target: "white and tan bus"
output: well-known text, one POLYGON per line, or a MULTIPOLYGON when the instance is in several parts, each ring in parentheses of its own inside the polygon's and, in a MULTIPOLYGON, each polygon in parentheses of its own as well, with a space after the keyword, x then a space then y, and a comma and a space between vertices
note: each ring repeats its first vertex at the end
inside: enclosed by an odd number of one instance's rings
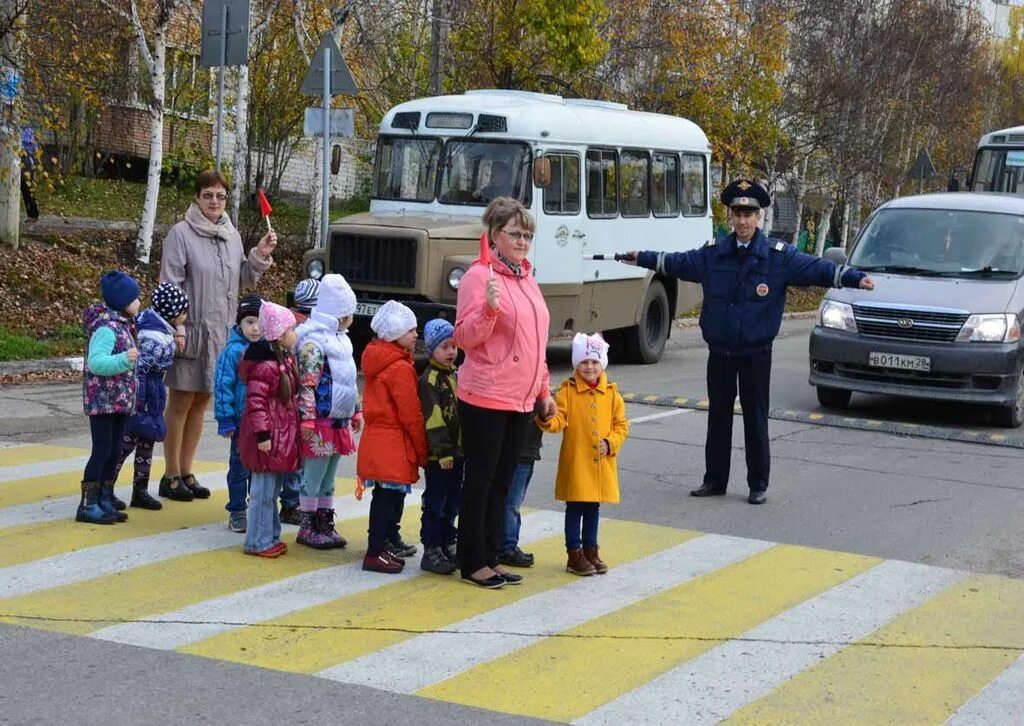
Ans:
POLYGON ((1024 197, 1024 125, 990 132, 980 139, 968 183, 968 191, 1009 193, 1024 197))
POLYGON ((699 126, 679 117, 632 111, 620 104, 504 90, 479 90, 457 95, 419 99, 390 109, 380 124, 373 173, 370 212, 350 216, 331 226, 327 246, 306 252, 303 270, 315 278, 329 271, 344 274, 358 295, 359 304, 352 334, 358 350, 367 339, 369 318, 386 298, 400 299, 414 309, 421 322, 437 316, 453 318, 459 279, 477 255, 483 209, 495 196, 513 196, 525 204, 537 221, 537 234, 529 256, 550 310, 552 336, 574 331, 605 331, 620 359, 648 363, 660 359, 676 313, 700 302, 700 288, 618 263, 590 259, 593 255, 633 249, 689 250, 712 238, 709 180, 710 145, 699 126))

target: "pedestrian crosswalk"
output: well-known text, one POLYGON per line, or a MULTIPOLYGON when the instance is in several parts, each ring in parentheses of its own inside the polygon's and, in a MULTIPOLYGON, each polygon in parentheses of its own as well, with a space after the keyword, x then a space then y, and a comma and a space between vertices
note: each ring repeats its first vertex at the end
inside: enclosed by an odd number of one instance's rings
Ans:
MULTIPOLYGON (((111 526, 83 525, 72 521, 84 451, 68 447, 19 446, 0 449, 0 620, 18 625, 261 667, 510 713, 581 724, 666 723, 1013 723, 1024 708, 1024 581, 852 554, 610 519, 601 524, 602 553, 613 568, 607 575, 579 579, 565 573, 561 513, 535 509, 524 514, 522 538, 538 559, 523 585, 490 592, 421 571, 415 557, 397 577, 361 571, 368 503, 346 495, 353 483, 341 481, 336 502, 339 529, 352 542, 347 550, 317 551, 294 545, 294 528, 285 527, 288 555, 271 561, 241 556, 241 536, 226 530, 224 464, 209 461, 195 467, 214 496, 185 504, 168 501, 160 512, 131 509, 129 523, 111 526)), ((417 494, 409 499, 402 525, 410 536, 418 531, 417 494)))

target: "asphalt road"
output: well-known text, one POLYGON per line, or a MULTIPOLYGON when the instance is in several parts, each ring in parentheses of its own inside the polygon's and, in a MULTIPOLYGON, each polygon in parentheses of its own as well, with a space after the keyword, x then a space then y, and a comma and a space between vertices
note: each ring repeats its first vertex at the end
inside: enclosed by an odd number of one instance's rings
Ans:
MULTIPOLYGON (((613 518, 883 557, 976 572, 1024 577, 1024 551, 1019 542, 1024 504, 1020 448, 828 426, 808 420, 771 421, 773 468, 767 506, 747 506, 740 420, 734 430, 733 480, 728 497, 694 500, 687 492, 701 483, 706 415, 698 409, 629 404, 632 433, 619 458, 623 504, 601 510, 613 518)), ((257 723, 289 719, 299 723, 331 718, 345 723, 505 722, 505 717, 448 704, 225 663, 0 625, 0 723, 69 722, 117 723, 210 720, 257 723), (129 720, 124 706, 136 701, 142 710, 129 720)), ((55 444, 88 448, 88 432, 77 386, 12 387, 0 391, 0 442, 55 444)), ((662 362, 654 366, 614 366, 609 373, 625 392, 700 399, 704 394, 706 352, 696 329, 677 331, 662 362)), ((806 384, 808 321, 789 321, 775 347, 771 406, 806 414, 820 413, 813 390, 806 384)), ((850 416, 905 421, 957 431, 998 432, 1017 443, 1024 434, 990 428, 985 410, 911 403, 855 395, 850 416)), ((561 509, 552 497, 558 439, 545 437, 543 460, 538 464, 526 505, 543 509, 561 509)), ((226 460, 226 444, 208 425, 197 458, 212 461, 226 460)), ((549 351, 556 382, 568 372, 568 346, 559 342, 549 351)), ((352 476, 354 461, 344 461, 338 475, 352 476)))

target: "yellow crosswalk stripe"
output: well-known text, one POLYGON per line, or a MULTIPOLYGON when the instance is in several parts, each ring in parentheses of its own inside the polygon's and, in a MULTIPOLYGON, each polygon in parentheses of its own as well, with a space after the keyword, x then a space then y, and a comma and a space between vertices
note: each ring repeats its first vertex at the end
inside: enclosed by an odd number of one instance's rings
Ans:
MULTIPOLYGON (((293 534, 282 537, 289 545, 288 554, 274 560, 245 556, 241 551, 244 535, 239 534, 237 547, 190 554, 119 573, 0 601, 0 612, 13 616, 20 615, 42 619, 34 620, 6 617, 7 621, 59 632, 85 634, 104 628, 114 622, 134 620, 182 608, 197 602, 246 589, 313 570, 351 562, 362 556, 358 549, 319 551, 295 544, 293 534)), ((337 523, 340 530, 353 532, 366 525, 364 517, 337 523)))
POLYGON ((0 567, 15 565, 67 552, 153 534, 194 527, 222 520, 226 523, 228 514, 225 509, 226 492, 212 492, 210 499, 184 503, 165 501, 163 509, 156 511, 128 508, 128 522, 111 525, 97 525, 74 522, 74 510, 69 511, 66 519, 0 529, 0 567))
POLYGON ((48 461, 64 457, 89 456, 89 450, 84 448, 46 445, 27 445, 0 449, 0 466, 12 466, 30 464, 48 461))
POLYGON ((867 723, 940 723, 1016 660, 1024 648, 1024 581, 988 576, 968 577, 873 634, 797 676, 768 695, 733 714, 729 723, 828 724, 867 723))
POLYGON ((603 703, 633 689, 670 668, 693 657, 820 592, 877 564, 877 558, 782 545, 675 587, 516 652, 419 691, 419 695, 516 714, 566 721, 582 716, 603 703))
MULTIPOLYGON (((290 625, 296 629, 250 627, 208 639, 181 649, 185 652, 291 672, 313 673, 426 632, 572 581, 562 566, 547 565, 526 571, 527 583, 519 587, 506 587, 498 592, 473 588, 452 577, 423 577, 396 583, 291 614, 267 624, 290 625), (322 630, 302 629, 315 625, 322 630)), ((697 533, 629 522, 609 521, 602 524, 602 546, 613 564, 633 560, 692 539, 697 533)), ((563 563, 565 556, 563 536, 544 538, 531 547, 540 563, 563 563)), ((413 559, 406 567, 419 565, 413 559)))
MULTIPOLYGON (((0 483, 0 508, 24 504, 42 500, 78 494, 81 490, 82 472, 75 471, 55 474, 16 480, 0 483)), ((194 471, 197 475, 225 469, 225 463, 207 462, 195 462, 194 471)), ((123 468, 118 479, 118 485, 130 485, 132 478, 132 469, 129 461, 123 468)), ((163 471, 163 460, 156 457, 153 464, 153 473, 163 471)), ((70 516, 75 515, 72 510, 70 516)))

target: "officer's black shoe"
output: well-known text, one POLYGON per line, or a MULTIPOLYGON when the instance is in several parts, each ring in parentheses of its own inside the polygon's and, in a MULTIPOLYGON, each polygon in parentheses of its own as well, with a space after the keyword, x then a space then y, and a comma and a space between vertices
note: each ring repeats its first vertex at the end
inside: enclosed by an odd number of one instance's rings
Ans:
POLYGON ((749 504, 758 505, 766 503, 766 492, 762 490, 757 491, 751 490, 747 500, 749 504))
POLYGON ((691 490, 690 495, 696 497, 724 496, 726 493, 726 489, 715 487, 705 482, 699 489, 691 490))

